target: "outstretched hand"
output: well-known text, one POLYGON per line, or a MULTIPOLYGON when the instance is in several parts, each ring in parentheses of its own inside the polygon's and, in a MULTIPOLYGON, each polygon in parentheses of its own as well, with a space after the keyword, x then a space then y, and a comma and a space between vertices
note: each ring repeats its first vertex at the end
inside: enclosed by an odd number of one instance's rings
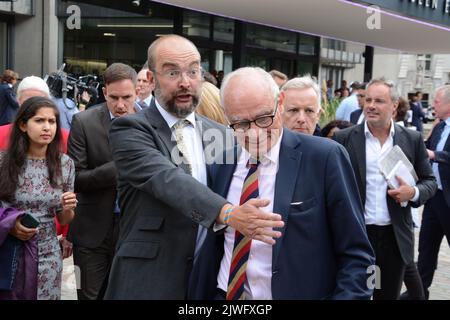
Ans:
POLYGON ((240 206, 234 208, 230 217, 227 221, 229 225, 242 234, 253 239, 261 241, 271 245, 275 244, 275 239, 281 237, 281 232, 272 230, 275 228, 282 228, 284 225, 281 215, 273 213, 264 212, 259 208, 266 207, 270 202, 270 200, 264 199, 251 199, 240 206))

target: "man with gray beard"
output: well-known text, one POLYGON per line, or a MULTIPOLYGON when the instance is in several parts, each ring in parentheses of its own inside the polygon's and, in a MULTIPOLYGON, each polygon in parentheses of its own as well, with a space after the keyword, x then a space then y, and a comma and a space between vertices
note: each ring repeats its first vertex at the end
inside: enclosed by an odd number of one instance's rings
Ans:
POLYGON ((216 223, 232 226, 246 236, 273 245, 281 233, 272 229, 284 226, 281 215, 263 212, 260 208, 268 205, 268 199, 254 199, 234 208, 227 200, 211 191, 207 186, 207 167, 225 148, 233 143, 233 138, 224 127, 195 113, 201 92, 202 74, 200 54, 192 42, 178 35, 167 35, 159 38, 150 45, 148 52, 148 79, 155 84, 155 98, 150 107, 135 115, 118 119, 113 122, 110 133, 111 147, 118 174, 119 203, 121 210, 120 235, 106 293, 105 299, 185 299, 191 270, 206 236, 206 229, 212 229, 216 223))

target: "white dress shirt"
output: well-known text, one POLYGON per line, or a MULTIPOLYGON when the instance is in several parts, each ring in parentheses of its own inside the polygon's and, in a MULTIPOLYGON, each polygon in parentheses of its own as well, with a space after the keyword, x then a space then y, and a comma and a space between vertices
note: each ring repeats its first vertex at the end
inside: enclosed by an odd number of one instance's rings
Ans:
MULTIPOLYGON (((189 156, 191 157, 192 176, 198 181, 207 186, 207 177, 205 160, 204 156, 202 139, 195 118, 195 113, 193 112, 184 119, 189 121, 190 125, 183 128, 183 139, 185 144, 188 149, 189 156)), ((155 100, 156 106, 164 119, 173 132, 174 131, 173 127, 180 119, 169 113, 162 107, 157 100, 155 100)), ((174 136, 171 138, 176 141, 174 136)))
MULTIPOLYGON (((366 146, 366 190, 365 213, 365 223, 368 225, 376 225, 383 226, 391 224, 391 220, 387 205, 387 192, 388 186, 386 181, 379 169, 378 161, 393 148, 393 139, 395 132, 393 120, 391 122, 390 133, 382 147, 380 142, 377 138, 373 136, 368 127, 367 122, 365 122, 364 127, 366 146)), ((414 187, 415 191, 415 195, 410 201, 416 201, 419 197, 419 191, 417 187, 414 187)))
MULTIPOLYGON (((257 240, 252 240, 249 257, 246 270, 247 280, 245 284, 245 300, 272 300, 271 288, 272 266, 272 246, 257 240)), ((272 212, 274 199, 276 177, 279 161, 279 154, 282 136, 282 133, 277 142, 261 160, 258 169, 259 198, 269 199, 271 204, 261 209, 267 212, 272 212)), ((239 205, 243 184, 249 169, 247 165, 251 155, 243 148, 229 188, 227 200, 234 205, 239 205)), ((227 291, 230 267, 235 237, 235 230, 229 226, 225 231, 224 255, 221 262, 220 270, 218 276, 218 288, 226 292, 227 291)))

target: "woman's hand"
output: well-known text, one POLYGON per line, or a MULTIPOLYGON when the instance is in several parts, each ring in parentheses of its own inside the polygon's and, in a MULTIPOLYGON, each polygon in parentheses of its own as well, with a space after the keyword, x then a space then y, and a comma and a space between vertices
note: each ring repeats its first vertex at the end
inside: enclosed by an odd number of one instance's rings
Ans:
POLYGON ((23 217, 18 217, 16 220, 14 227, 11 229, 9 233, 13 236, 23 241, 27 241, 31 239, 38 232, 38 228, 28 228, 22 225, 21 222, 21 218, 23 217))

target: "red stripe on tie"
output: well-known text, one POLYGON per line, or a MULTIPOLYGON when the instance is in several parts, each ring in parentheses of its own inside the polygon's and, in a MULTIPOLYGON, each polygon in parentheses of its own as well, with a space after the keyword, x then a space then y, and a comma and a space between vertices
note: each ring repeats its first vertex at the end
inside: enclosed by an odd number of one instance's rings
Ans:
MULTIPOLYGON (((250 251, 251 243, 251 241, 248 241, 248 243, 242 247, 242 248, 234 257, 233 255, 233 260, 230 269, 230 273, 232 273, 243 256, 250 251)), ((243 240, 245 239, 244 237, 243 240)))
POLYGON ((251 184, 250 184, 247 188, 242 194, 240 200, 240 204, 242 204, 248 200, 249 195, 250 195, 255 191, 258 189, 258 180, 256 180, 251 184))
POLYGON ((226 299, 229 300, 233 300, 236 293, 239 288, 244 285, 244 283, 246 279, 246 272, 243 272, 238 280, 236 281, 235 285, 227 296, 226 299))

